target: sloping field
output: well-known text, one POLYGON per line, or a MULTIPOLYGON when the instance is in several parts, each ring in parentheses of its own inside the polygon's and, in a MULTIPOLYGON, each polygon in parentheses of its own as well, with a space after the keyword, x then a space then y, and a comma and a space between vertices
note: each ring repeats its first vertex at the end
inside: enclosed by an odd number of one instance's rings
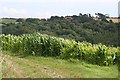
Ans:
MULTIPOLYGON (((120 19, 116 18, 118 17, 112 18, 113 17, 109 18, 106 18, 108 21, 111 20, 115 23, 116 23, 120 22, 120 19)), ((96 20, 98 20, 98 18, 93 18, 96 20)))
POLYGON ((116 23, 120 22, 120 19, 116 18, 107 18, 108 22, 110 19, 115 23, 116 23))
MULTIPOLYGON (((22 58, 19 56, 11 56, 7 54, 5 54, 2 56, 3 62, 3 69, 2 67, 3 73, 2 73, 3 78, 117 78, 118 76, 118 70, 116 66, 100 66, 84 63, 86 62, 82 62, 75 60, 71 59, 69 60, 65 60, 59 59, 48 57, 29 56, 22 58)), ((7 53, 9 52, 5 52, 3 53, 7 53)))

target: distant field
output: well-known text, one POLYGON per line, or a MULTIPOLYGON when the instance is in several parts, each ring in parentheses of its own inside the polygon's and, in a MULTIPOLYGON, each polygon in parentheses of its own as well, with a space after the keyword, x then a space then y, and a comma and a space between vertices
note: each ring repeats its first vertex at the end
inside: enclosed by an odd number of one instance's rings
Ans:
MULTIPOLYGON (((116 18, 118 17, 112 18, 113 17, 109 18, 106 18, 108 21, 111 20, 115 23, 116 23, 120 22, 120 19, 116 18)), ((96 20, 98 20, 98 18, 93 18, 96 20)))
POLYGON ((110 19, 115 23, 116 23, 120 22, 120 19, 116 18, 107 18, 107 20, 111 20, 110 19))
POLYGON ((17 20, 8 18, 3 18, 1 19, 0 20, 0 24, 1 22, 8 23, 15 22, 17 20))

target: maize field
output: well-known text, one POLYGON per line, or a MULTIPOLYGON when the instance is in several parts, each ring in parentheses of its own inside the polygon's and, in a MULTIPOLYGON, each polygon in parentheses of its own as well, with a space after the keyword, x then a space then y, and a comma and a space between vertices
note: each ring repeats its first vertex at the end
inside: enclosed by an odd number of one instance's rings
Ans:
POLYGON ((32 34, 24 34, 19 36, 11 35, 3 35, 5 34, 0 35, 0 39, 2 39, 2 50, 5 51, 9 51, 13 53, 20 54, 18 53, 33 55, 43 56, 47 56, 58 57, 62 59, 68 59, 72 58, 73 59, 77 59, 88 62, 93 64, 109 66, 108 65, 118 64, 120 60, 120 47, 116 47, 106 46, 100 43, 101 44, 92 44, 88 42, 84 41, 85 42, 77 42, 73 40, 71 40, 60 38, 50 36, 43 34, 38 33, 34 33, 32 34))

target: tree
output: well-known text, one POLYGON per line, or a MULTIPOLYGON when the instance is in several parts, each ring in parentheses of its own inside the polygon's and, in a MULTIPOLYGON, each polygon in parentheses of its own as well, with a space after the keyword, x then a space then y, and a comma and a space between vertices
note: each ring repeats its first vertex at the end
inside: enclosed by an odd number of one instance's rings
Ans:
POLYGON ((82 13, 79 13, 80 18, 82 15, 82 13))
POLYGON ((95 13, 95 15, 99 16, 97 17, 101 19, 106 18, 106 15, 105 15, 101 13, 95 13))
POLYGON ((102 18, 101 21, 109 23, 108 19, 107 21, 106 19, 107 18, 102 18))
POLYGON ((25 20, 21 18, 20 18, 15 21, 17 22, 24 22, 25 20))
POLYGON ((113 21, 111 20, 108 21, 111 23, 113 23, 113 21))
POLYGON ((109 18, 109 14, 105 14, 106 18, 109 18))
POLYGON ((38 23, 39 23, 40 19, 36 18, 28 18, 27 17, 26 22, 38 23))

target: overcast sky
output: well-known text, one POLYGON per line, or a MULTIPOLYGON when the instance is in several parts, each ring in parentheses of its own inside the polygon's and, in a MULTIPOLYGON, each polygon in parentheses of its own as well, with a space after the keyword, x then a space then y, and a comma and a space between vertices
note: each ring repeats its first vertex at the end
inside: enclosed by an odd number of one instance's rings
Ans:
POLYGON ((0 17, 30 17, 48 18, 51 16, 61 16, 74 15, 78 15, 80 13, 89 13, 93 15, 96 13, 98 13, 109 14, 110 16, 117 17, 118 15, 118 1, 120 0, 0 0, 0 17))

